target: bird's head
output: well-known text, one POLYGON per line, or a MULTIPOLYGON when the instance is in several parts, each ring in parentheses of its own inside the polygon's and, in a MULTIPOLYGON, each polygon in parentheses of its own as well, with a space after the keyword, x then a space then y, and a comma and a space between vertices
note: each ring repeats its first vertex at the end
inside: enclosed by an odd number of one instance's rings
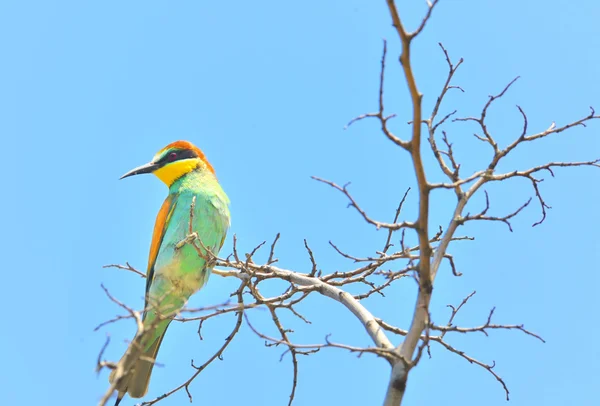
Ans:
POLYGON ((137 167, 123 175, 120 179, 135 175, 150 173, 154 174, 169 187, 178 179, 188 173, 197 169, 206 170, 214 173, 214 169, 206 159, 202 151, 188 141, 176 141, 166 146, 157 153, 150 162, 144 165, 137 167))

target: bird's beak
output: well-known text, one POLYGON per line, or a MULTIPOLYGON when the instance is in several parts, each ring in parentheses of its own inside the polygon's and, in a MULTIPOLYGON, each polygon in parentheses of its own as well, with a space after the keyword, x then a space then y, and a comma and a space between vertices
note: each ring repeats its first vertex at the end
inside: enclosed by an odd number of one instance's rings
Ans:
POLYGON ((122 179, 135 175, 150 173, 159 168, 161 166, 153 162, 148 163, 135 168, 128 172, 119 178, 122 179))

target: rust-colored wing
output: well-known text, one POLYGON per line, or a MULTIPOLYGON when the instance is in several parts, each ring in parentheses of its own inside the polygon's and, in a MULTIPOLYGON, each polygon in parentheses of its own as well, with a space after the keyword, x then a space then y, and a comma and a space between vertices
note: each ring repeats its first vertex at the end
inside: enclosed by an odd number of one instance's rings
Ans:
POLYGON ((146 293, 147 295, 152 282, 154 274, 154 266, 169 222, 176 205, 176 200, 174 195, 169 194, 163 203, 163 204, 157 215, 156 221, 154 227, 152 240, 149 255, 147 273, 146 293))

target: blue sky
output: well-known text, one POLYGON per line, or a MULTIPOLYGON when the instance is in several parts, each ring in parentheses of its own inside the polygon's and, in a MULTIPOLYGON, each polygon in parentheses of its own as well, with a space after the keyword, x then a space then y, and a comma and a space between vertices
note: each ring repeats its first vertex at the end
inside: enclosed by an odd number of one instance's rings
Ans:
MULTIPOLYGON (((176 139, 189 139, 205 151, 232 203, 232 230, 222 253, 229 253, 233 232, 246 250, 280 232, 279 266, 304 272, 311 268, 301 241, 307 238, 323 270, 348 269, 352 265, 340 259, 327 244, 330 239, 351 253, 370 254, 386 239, 365 224, 334 191, 309 179, 312 174, 341 183, 352 181, 352 192, 373 216, 388 221, 405 189, 414 184, 408 156, 382 137, 375 122, 362 122, 345 131, 343 127, 353 116, 376 109, 381 38, 389 39, 387 109, 399 115, 393 129, 406 137, 410 105, 396 58, 399 48, 384 1, 229 2, 89 1, 4 1, 0 2, 0 132, 3 142, 4 193, 0 202, 3 218, 4 329, 1 337, 0 404, 95 405, 106 388, 107 373, 95 374, 96 357, 108 333, 113 338, 105 356, 116 361, 134 330, 127 321, 93 333, 93 327, 121 311, 102 294, 101 282, 123 301, 140 308, 144 281, 135 275, 101 268, 104 264, 129 262, 144 270, 155 215, 167 191, 153 176, 117 181, 124 172, 149 160, 159 148, 176 139)), ((500 224, 475 224, 462 231, 477 238, 450 248, 464 276, 453 278, 445 265, 436 282, 432 309, 434 320, 445 323, 448 303, 457 304, 474 289, 478 292, 457 321, 465 325, 481 324, 494 305, 496 322, 522 323, 547 339, 546 345, 516 332, 450 338, 450 342, 486 363, 493 360, 511 390, 511 405, 591 405, 597 397, 600 328, 597 322, 600 248, 598 240, 597 169, 560 170, 541 187, 552 209, 545 224, 531 229, 540 214, 534 204, 513 222, 514 234, 500 224)), ((503 146, 517 136, 521 125, 515 103, 525 108, 532 131, 546 129, 552 120, 563 124, 587 114, 590 104, 599 108, 600 6, 596 1, 442 1, 424 34, 414 42, 414 66, 426 109, 430 109, 443 82, 446 65, 437 43, 442 41, 454 59, 466 59, 455 80, 466 92, 450 94, 443 113, 457 108, 462 115, 476 114, 490 93, 497 92, 517 74, 522 77, 492 112, 490 124, 503 146)), ((210 366, 191 386, 195 404, 239 404, 265 406, 286 404, 291 382, 291 363, 245 327, 220 361, 210 366)), ((326 350, 301 360, 297 404, 381 404, 390 370, 385 362, 366 355, 360 359, 341 350, 326 350)), ((406 404, 505 405, 503 390, 490 374, 435 346, 410 377, 406 404)), ((163 344, 147 400, 163 393, 191 375, 190 358, 200 364, 220 344, 234 323, 232 316, 207 322, 202 343, 198 341, 195 324, 172 325, 163 344)), ((363 328, 338 304, 315 296, 301 308, 314 324, 307 327, 288 317, 296 342, 319 342, 330 332, 334 341, 365 346, 371 344, 363 328)), ((502 169, 518 169, 552 160, 582 160, 600 157, 599 125, 593 123, 520 150, 502 169)), ((374 314, 403 327, 409 322, 414 298, 413 286, 407 282, 385 298, 366 302, 374 314)), ((459 123, 446 128, 466 169, 474 169, 490 153, 471 137, 474 127, 459 123)), ((494 213, 511 211, 532 194, 527 184, 518 182, 489 188, 494 213)), ((191 304, 200 306, 224 302, 236 283, 215 276, 191 304)), ((453 195, 437 193, 432 208, 432 228, 447 224, 453 195)), ((408 27, 414 27, 425 8, 424 1, 401 5, 408 27)), ((262 311, 249 314, 268 333, 273 333, 262 311)), ((164 406, 187 404, 185 392, 159 403, 164 406)), ((432 180, 440 175, 430 166, 432 180)))

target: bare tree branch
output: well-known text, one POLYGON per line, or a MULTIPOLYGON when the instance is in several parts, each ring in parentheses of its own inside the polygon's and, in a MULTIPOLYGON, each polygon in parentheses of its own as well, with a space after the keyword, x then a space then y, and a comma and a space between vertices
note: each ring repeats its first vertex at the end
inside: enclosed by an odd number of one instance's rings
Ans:
MULTIPOLYGON (((459 334, 479 333, 486 336, 495 330, 516 330, 544 342, 542 338, 519 324, 498 324, 492 321, 495 309, 491 309, 484 323, 471 327, 456 325, 457 314, 476 293, 469 294, 458 306, 449 305, 451 312, 447 324, 438 325, 432 322, 430 305, 435 279, 444 259, 455 276, 460 276, 459 263, 449 251, 450 242, 474 239, 457 233, 459 227, 471 221, 502 222, 513 232, 512 221, 533 201, 539 205, 541 219, 532 226, 542 224, 551 208, 540 191, 541 173, 546 172, 553 177, 555 168, 580 167, 600 167, 600 159, 565 162, 551 162, 498 174, 497 168, 519 145, 548 137, 600 118, 592 108, 589 114, 558 128, 554 123, 544 130, 531 135, 529 121, 524 109, 516 105, 523 126, 505 147, 499 144, 505 137, 496 136, 487 123, 491 107, 502 99, 518 78, 513 79, 499 93, 489 96, 478 115, 461 117, 456 110, 442 111, 450 89, 465 91, 453 82, 463 59, 453 62, 448 51, 440 44, 448 70, 429 116, 424 115, 421 94, 415 78, 411 57, 412 40, 421 34, 431 17, 438 0, 427 1, 427 11, 413 32, 406 29, 395 1, 385 0, 402 48, 399 61, 408 88, 412 110, 410 134, 401 137, 390 131, 389 122, 395 115, 386 115, 385 86, 387 43, 384 39, 379 76, 378 111, 360 115, 350 121, 346 127, 366 118, 374 118, 379 121, 383 135, 410 156, 416 181, 418 215, 414 221, 404 220, 403 209, 411 189, 406 189, 395 210, 392 222, 379 220, 357 201, 348 188, 318 177, 313 178, 343 194, 364 221, 376 229, 386 229, 383 247, 378 251, 357 254, 346 250, 343 244, 329 243, 347 267, 328 269, 320 264, 307 240, 302 244, 310 262, 305 269, 278 267, 275 253, 280 236, 278 232, 269 247, 264 240, 245 255, 237 250, 237 236, 233 236, 232 254, 220 259, 206 247, 192 228, 195 200, 191 206, 187 235, 175 247, 191 244, 198 255, 206 260, 209 267, 218 266, 213 273, 222 277, 239 279, 239 288, 230 295, 237 298, 237 304, 223 303, 196 309, 183 309, 178 315, 160 315, 181 322, 198 322, 199 338, 205 321, 230 313, 236 314, 236 321, 224 344, 200 366, 191 363, 193 370, 189 379, 170 391, 142 405, 149 406, 184 389, 191 402, 190 384, 215 360, 220 358, 244 323, 270 347, 285 349, 281 357, 291 354, 292 380, 288 404, 292 405, 297 392, 300 355, 316 354, 322 348, 342 348, 359 355, 370 353, 386 359, 391 369, 384 406, 399 406, 404 396, 409 373, 436 344, 487 371, 502 385, 508 399, 509 391, 505 381, 494 371, 495 363, 483 362, 450 344, 448 339, 459 334), (292 315, 308 325, 312 324, 297 306, 317 294, 332 299, 341 304, 356 317, 373 343, 371 348, 331 342, 329 335, 319 344, 301 344, 293 342, 292 330, 287 328, 285 315, 292 315), (418 282, 418 292, 409 328, 397 327, 374 315, 365 304, 372 295, 385 296, 389 288, 407 276, 418 282), (490 215, 490 197, 485 189, 485 207, 474 214, 464 211, 474 195, 490 182, 504 182, 515 178, 527 180, 533 189, 532 197, 524 200, 516 209, 493 208, 504 215, 490 215), (491 156, 482 168, 465 175, 451 139, 454 132, 446 129, 461 122, 476 123, 475 139, 484 143, 491 156), (429 209, 432 189, 442 194, 454 194, 452 214, 446 227, 430 224, 429 209), (443 174, 441 183, 429 183, 422 151, 423 124, 427 130, 427 141, 435 159, 433 166, 443 174), (247 309, 267 310, 277 337, 266 335, 249 321, 247 309), (271 296, 264 293, 273 291, 264 287, 266 281, 279 281, 280 290, 271 296), (261 249, 269 250, 266 262, 261 264, 256 258, 261 249)), ((136 311, 116 299, 103 287, 108 298, 127 312, 99 324, 96 329, 127 319, 134 319, 139 330, 122 360, 116 363, 102 359, 110 340, 108 336, 98 356, 97 369, 111 368, 116 377, 101 401, 102 406, 112 395, 119 380, 125 378, 147 329, 141 322, 142 311, 136 311)), ((146 277, 127 262, 126 265, 106 265, 146 277)))

